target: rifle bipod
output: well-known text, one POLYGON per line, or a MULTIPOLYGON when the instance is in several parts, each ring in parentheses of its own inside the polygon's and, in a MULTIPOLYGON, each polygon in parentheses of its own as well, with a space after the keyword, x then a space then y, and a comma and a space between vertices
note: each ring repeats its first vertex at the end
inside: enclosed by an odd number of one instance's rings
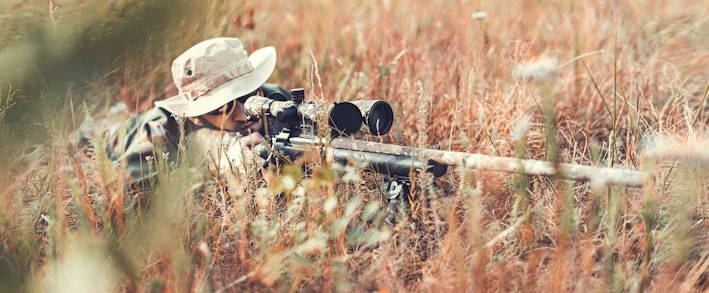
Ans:
POLYGON ((382 179, 384 187, 387 193, 387 213, 385 219, 386 223, 392 226, 396 224, 398 217, 405 216, 408 205, 408 196, 410 188, 410 183, 408 179, 396 178, 390 178, 383 175, 382 179))

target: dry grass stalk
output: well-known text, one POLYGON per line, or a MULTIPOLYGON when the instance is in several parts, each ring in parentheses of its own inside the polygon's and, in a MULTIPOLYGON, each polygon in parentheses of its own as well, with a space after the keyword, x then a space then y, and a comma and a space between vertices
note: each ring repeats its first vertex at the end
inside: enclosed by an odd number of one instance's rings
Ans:
POLYGON ((707 246, 709 204, 703 141, 707 134, 708 50, 705 44, 708 5, 691 0, 614 3, 573 1, 496 3, 474 3, 467 1, 262 1, 242 6, 225 0, 198 5, 183 0, 161 5, 156 1, 111 1, 107 4, 75 0, 55 3, 24 1, 2 4, 10 13, 2 16, 0 62, 20 74, 30 72, 39 90, 33 91, 16 84, 0 87, 0 195, 0 290, 47 291, 52 285, 51 268, 98 268, 62 277, 98 280, 110 291, 390 291, 579 291, 708 291, 707 246), (507 157, 644 170, 657 177, 657 185, 640 190, 557 181, 553 178, 458 170, 436 180, 416 176, 410 211, 398 226, 384 226, 379 178, 354 166, 336 166, 325 160, 306 165, 309 177, 299 168, 287 168, 272 176, 268 186, 250 186, 246 197, 238 197, 189 166, 189 152, 181 163, 161 171, 161 185, 147 199, 147 207, 123 192, 121 172, 98 149, 92 160, 83 161, 63 145, 69 140, 62 133, 84 114, 108 113, 108 105, 122 100, 132 112, 148 108, 168 81, 170 60, 191 44, 213 36, 239 36, 250 50, 267 45, 277 46, 280 63, 272 79, 290 88, 303 87, 317 100, 384 99, 393 104, 397 120, 390 135, 376 140, 388 143, 507 157), (156 32, 119 31, 128 15, 137 23, 143 11, 171 23, 170 27, 149 24, 156 32), (41 148, 29 148, 22 141, 9 145, 23 124, 46 133, 41 148), (106 56, 89 67, 73 67, 72 62, 60 62, 74 48, 85 58, 106 56), (60 106, 67 99, 88 102, 87 113, 74 113, 73 106, 60 106), (30 111, 20 100, 47 106, 57 104, 60 111, 30 111), (67 75, 78 72, 92 72, 78 77, 72 91, 63 90, 67 75), (51 62, 35 62, 33 48, 46 48, 51 62), (678 143, 649 145, 650 137, 674 137, 678 143), (18 112, 37 113, 38 119, 20 120, 18 112), (119 41, 128 35, 140 41, 129 47, 119 41), (53 28, 50 32, 30 33, 42 25, 53 28), (107 48, 101 55, 85 48, 107 48), (47 64, 62 64, 59 74, 47 64), (42 23, 28 23, 22 19, 42 19, 42 23), (37 64, 32 71, 18 65, 37 64), (47 40, 63 46, 45 47, 47 40), (96 267, 94 256, 106 262, 96 267))

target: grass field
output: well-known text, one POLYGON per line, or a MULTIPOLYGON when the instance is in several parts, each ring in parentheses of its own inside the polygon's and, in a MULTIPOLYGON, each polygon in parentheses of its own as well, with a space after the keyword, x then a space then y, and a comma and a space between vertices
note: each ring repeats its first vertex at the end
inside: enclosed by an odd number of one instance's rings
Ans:
POLYGON ((709 2, 693 0, 574 1, 494 1, 314 0, 310 1, 6 0, 0 4, 0 250, 0 292, 268 292, 272 291, 417 292, 709 292, 709 169, 707 100, 709 87, 709 2), (303 176, 299 168, 286 168, 265 188, 254 187, 244 196, 235 196, 184 163, 160 171, 160 181, 146 207, 114 182, 124 176, 100 151, 89 159, 73 148, 73 131, 85 118, 110 116, 110 105, 123 101, 133 113, 149 109, 169 83, 171 60, 194 43, 217 36, 239 36, 250 51, 269 44, 278 50, 278 66, 271 80, 288 88, 305 87, 307 99, 324 102, 382 98, 392 104, 397 120, 387 137, 367 139, 408 146, 647 171, 656 179, 644 188, 603 187, 551 178, 451 168, 442 178, 415 177, 409 213, 395 227, 382 223, 386 203, 377 187, 378 178, 355 167, 312 162, 313 176, 303 176), (206 184, 195 193, 194 184, 206 184))

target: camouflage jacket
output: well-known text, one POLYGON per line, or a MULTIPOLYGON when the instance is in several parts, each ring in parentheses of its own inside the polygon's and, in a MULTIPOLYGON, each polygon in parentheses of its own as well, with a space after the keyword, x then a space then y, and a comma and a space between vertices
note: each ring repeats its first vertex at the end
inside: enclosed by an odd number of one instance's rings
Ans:
MULTIPOLYGON (((80 147, 94 147, 92 140, 102 136, 106 143, 104 149, 108 158, 122 167, 130 177, 129 181, 131 188, 144 189, 148 186, 148 179, 155 175, 158 162, 163 161, 170 163, 176 163, 179 155, 177 151, 186 151, 178 149, 181 143, 189 140, 190 134, 201 127, 196 125, 187 119, 177 117, 161 108, 155 107, 143 113, 131 115, 123 122, 104 130, 99 130, 112 122, 88 120, 82 124, 78 134, 80 147), (184 137, 182 137, 180 122, 183 121, 184 137)), ((290 93, 281 86, 273 84, 265 84, 262 88, 266 97, 274 93, 283 94, 286 98, 290 98, 290 93)))

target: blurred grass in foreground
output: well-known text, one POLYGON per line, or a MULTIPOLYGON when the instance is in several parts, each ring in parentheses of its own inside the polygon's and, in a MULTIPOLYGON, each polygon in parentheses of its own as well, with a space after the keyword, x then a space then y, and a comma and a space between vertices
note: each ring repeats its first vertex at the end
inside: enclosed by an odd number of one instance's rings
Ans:
MULTIPOLYGON (((188 44, 174 41, 183 36, 188 24, 200 25, 200 16, 209 6, 196 4, 192 1, 39 1, 31 2, 21 1, 14 4, 10 3, 3 4, 4 13, 0 22, 0 68, 4 69, 0 74, 0 80, 17 92, 14 99, 15 105, 6 112, 6 123, 19 140, 30 139, 34 142, 40 142, 53 134, 44 128, 46 120, 59 120, 73 113, 55 113, 72 103, 76 107, 82 100, 92 105, 113 103, 116 92, 94 92, 109 83, 121 82, 126 84, 126 90, 146 93, 150 89, 166 82, 165 68, 169 68, 173 52, 164 52, 163 48, 170 43, 183 47, 188 44), (93 91, 93 97, 86 93, 93 91)), ((199 33, 193 28, 192 33, 199 33)))
POLYGON ((579 1, 474 3, 466 1, 209 1, 66 1, 5 2, 0 19, 0 140, 0 292, 152 291, 457 291, 700 291, 709 289, 709 238, 706 157, 692 149, 707 142, 706 100, 709 83, 707 38, 709 5, 698 1, 656 1, 612 3, 579 1), (126 195, 114 180, 124 177, 99 149, 90 159, 73 150, 71 132, 86 115, 101 117, 118 100, 135 112, 148 108, 168 83, 171 60, 193 43, 215 36, 239 36, 251 51, 266 44, 276 46, 280 60, 272 81, 291 87, 306 87, 309 99, 332 101, 381 98, 394 105, 397 123, 385 142, 513 157, 641 169, 656 174, 657 184, 643 190, 595 189, 591 185, 528 176, 453 170, 442 179, 416 177, 411 206, 402 224, 391 227, 382 224, 382 200, 377 178, 353 166, 339 166, 317 161, 308 165, 313 175, 305 178, 299 168, 288 168, 265 189, 252 182, 244 198, 225 192, 221 183, 193 168, 193 157, 159 172, 161 183, 153 193, 138 198, 126 195), (646 156, 654 138, 665 136, 681 141, 669 154, 646 156))

